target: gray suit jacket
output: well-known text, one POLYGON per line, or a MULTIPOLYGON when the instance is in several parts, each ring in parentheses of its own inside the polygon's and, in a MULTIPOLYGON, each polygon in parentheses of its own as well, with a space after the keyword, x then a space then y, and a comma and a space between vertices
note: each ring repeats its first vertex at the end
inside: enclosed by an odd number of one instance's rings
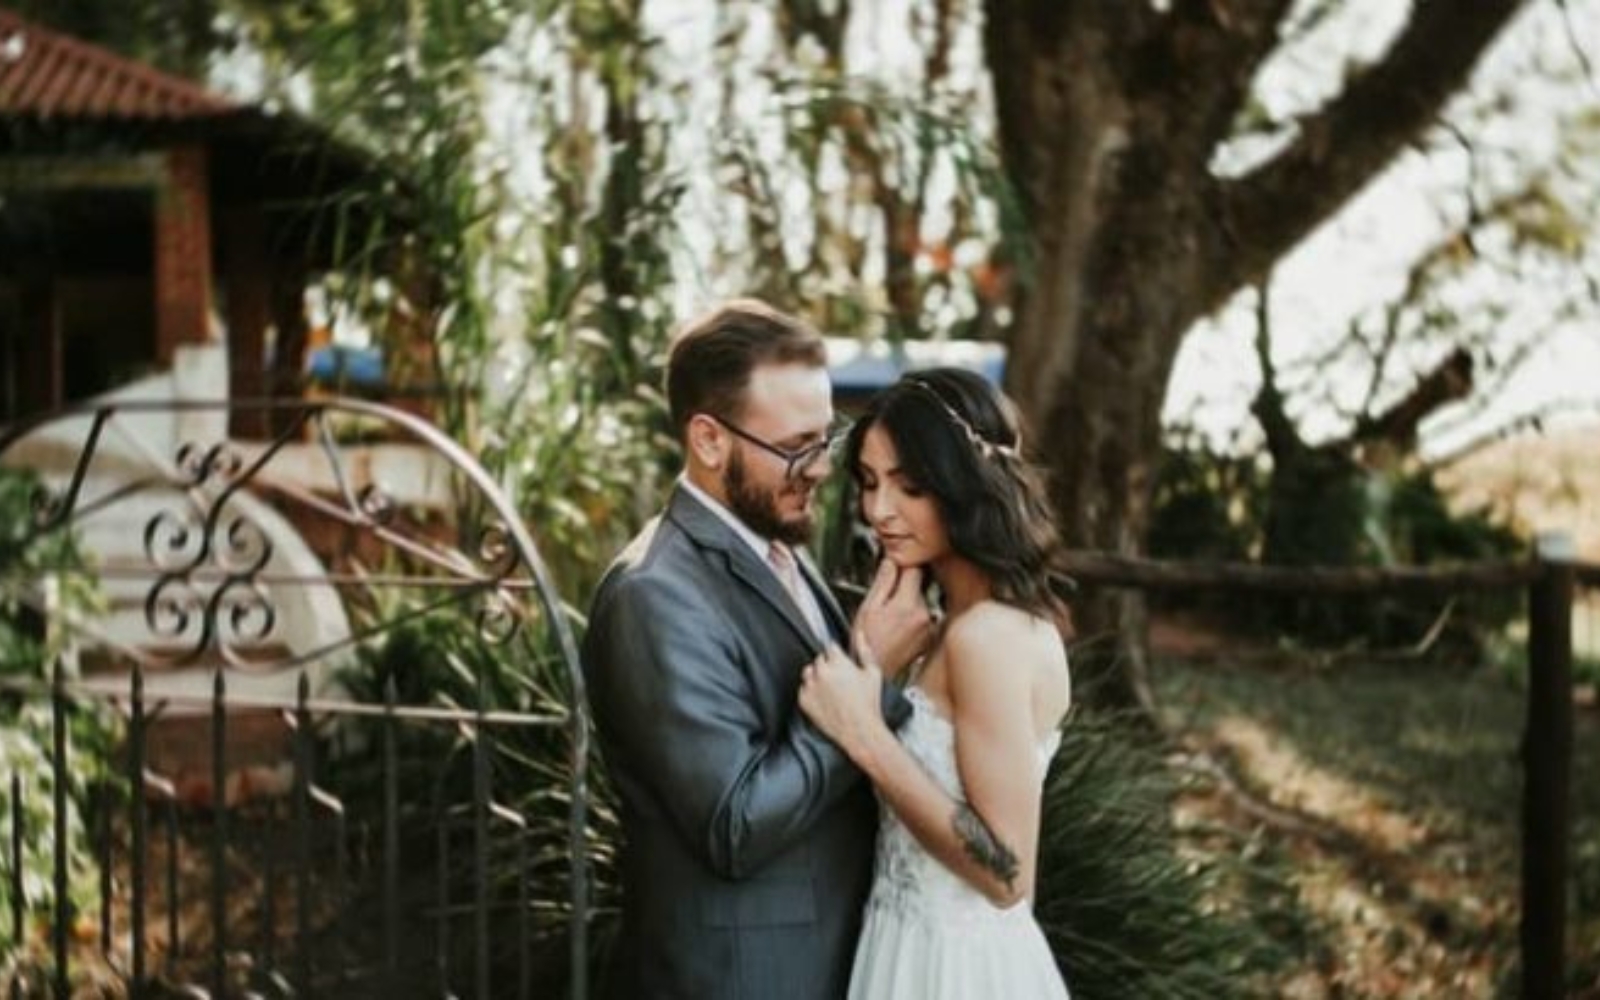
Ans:
MULTIPOLYGON (((796 706, 800 671, 821 647, 773 573, 731 529, 697 499, 678 488, 665 511, 615 560, 594 597, 582 658, 602 751, 619 796, 625 844, 621 855, 622 921, 604 980, 609 995, 620 998, 837 998, 845 992, 871 872, 877 808, 869 786, 840 750, 810 725, 796 706)), ((838 641, 845 644, 849 624, 814 570, 804 567, 838 641)), ((884 709, 892 722, 903 722, 911 706, 887 684, 884 709)))

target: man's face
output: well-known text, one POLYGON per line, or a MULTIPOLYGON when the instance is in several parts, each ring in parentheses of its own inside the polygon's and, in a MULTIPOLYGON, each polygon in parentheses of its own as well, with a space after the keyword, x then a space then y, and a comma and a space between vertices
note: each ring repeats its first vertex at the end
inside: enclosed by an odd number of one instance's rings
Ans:
MULTIPOLYGON (((729 509, 755 532, 791 544, 808 543, 815 526, 814 494, 832 468, 826 451, 808 467, 787 478, 785 459, 748 441, 735 437, 732 454, 724 470, 723 483, 729 509)), ((741 429, 782 450, 794 452, 825 439, 832 421, 831 388, 826 369, 798 364, 758 366, 751 374, 743 408, 737 419, 741 429)))

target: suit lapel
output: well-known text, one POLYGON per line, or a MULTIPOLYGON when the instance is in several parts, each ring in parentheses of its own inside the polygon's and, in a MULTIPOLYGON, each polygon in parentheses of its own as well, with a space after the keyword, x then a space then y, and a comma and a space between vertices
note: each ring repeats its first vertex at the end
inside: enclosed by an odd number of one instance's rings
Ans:
POLYGON ((747 588, 777 611, 813 653, 821 653, 821 645, 803 615, 774 573, 726 523, 685 490, 675 489, 668 506, 668 516, 701 545, 721 551, 727 560, 730 573, 747 588))

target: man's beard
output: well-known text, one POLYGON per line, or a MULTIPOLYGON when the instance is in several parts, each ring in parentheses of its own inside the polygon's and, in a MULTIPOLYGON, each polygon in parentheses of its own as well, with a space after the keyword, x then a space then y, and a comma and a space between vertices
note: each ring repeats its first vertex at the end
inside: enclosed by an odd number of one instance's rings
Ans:
POLYGON ((792 545, 804 545, 810 541, 814 528, 812 516, 807 515, 796 521, 785 521, 779 514, 778 497, 788 486, 775 490, 764 490, 750 483, 741 453, 735 449, 727 467, 724 484, 730 510, 753 531, 762 536, 792 545))

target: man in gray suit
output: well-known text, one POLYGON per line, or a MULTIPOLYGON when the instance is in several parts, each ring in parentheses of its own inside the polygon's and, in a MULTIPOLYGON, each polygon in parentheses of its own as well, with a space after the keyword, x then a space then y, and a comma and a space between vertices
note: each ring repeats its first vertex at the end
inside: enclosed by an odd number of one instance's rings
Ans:
MULTIPOLYGON (((739 299, 691 323, 674 341, 667 371, 668 404, 685 453, 685 470, 665 509, 617 558, 594 596, 582 658, 600 742, 620 800, 624 847, 620 862, 623 918, 606 976, 609 995, 619 998, 834 998, 844 995, 871 873, 877 809, 869 786, 845 756, 796 710, 800 671, 830 643, 849 644, 851 625, 799 548, 813 532, 815 490, 830 470, 832 407, 823 341, 813 329, 758 302, 739 299)), ((917 576, 895 577, 892 568, 881 573, 855 621, 858 640, 869 645, 891 674, 923 647, 932 628, 917 576)), ((887 684, 884 711, 891 722, 903 722, 911 706, 887 684)))

